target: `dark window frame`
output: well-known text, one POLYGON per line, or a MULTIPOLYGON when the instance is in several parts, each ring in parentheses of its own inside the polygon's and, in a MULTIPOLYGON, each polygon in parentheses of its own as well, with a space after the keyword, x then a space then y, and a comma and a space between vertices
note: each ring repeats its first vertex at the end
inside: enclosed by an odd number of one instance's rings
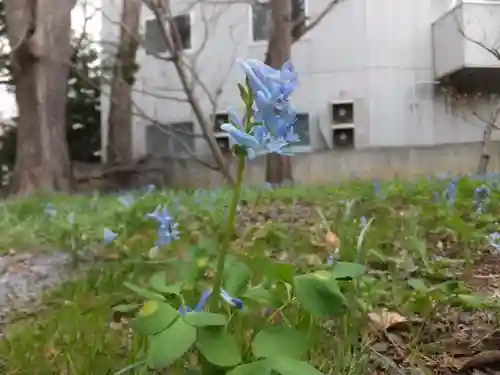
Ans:
POLYGON ((146 126, 146 154, 160 157, 186 155, 189 153, 179 139, 183 139, 186 144, 188 145, 189 151, 194 153, 196 149, 195 125, 193 121, 176 121, 167 125, 155 124, 150 124, 146 126), (182 129, 182 131, 177 132, 177 137, 167 133, 176 133, 175 127, 186 127, 187 125, 188 129, 182 129), (160 128, 166 128, 165 132, 160 128), (163 152, 156 152, 159 150, 165 151, 163 152), (186 134, 188 133, 192 133, 192 135, 186 134), (156 131, 151 129, 156 128, 156 131))
MULTIPOLYGON (((160 26, 157 19, 153 17, 153 19, 146 20, 144 40, 144 47, 147 54, 160 54, 168 52, 168 49, 164 41, 160 31, 160 26)), ((193 47, 193 16, 191 12, 187 13, 181 14, 173 17, 173 22, 176 24, 182 20, 188 20, 183 26, 176 25, 181 38, 180 46, 177 44, 177 48, 181 47, 184 52, 192 51, 193 47)), ((173 37, 175 42, 177 41, 172 29, 170 32, 173 37)))

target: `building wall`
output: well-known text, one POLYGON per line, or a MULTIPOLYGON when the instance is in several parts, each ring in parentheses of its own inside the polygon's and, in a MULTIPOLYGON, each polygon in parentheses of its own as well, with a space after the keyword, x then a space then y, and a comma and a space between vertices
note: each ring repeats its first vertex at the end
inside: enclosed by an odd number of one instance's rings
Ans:
MULTIPOLYGON (((448 0, 345 0, 336 6, 314 29, 292 46, 292 61, 300 75, 301 86, 292 98, 297 111, 309 113, 311 145, 313 149, 325 149, 332 141, 323 136, 329 131, 330 119, 329 104, 334 101, 354 101, 356 147, 406 146, 479 141, 483 130, 470 114, 463 115, 464 109, 450 104, 434 87, 431 24, 448 9, 448 0)), ((175 13, 191 12, 193 19, 192 29, 194 50, 186 54, 204 85, 196 85, 196 93, 207 115, 213 112, 207 91, 213 98, 221 88, 216 110, 223 112, 229 105, 238 108, 239 102, 236 83, 244 78, 234 59, 252 57, 263 59, 267 46, 265 42, 252 42, 250 35, 250 13, 248 4, 237 2, 233 4, 211 2, 202 6, 189 0, 172 1, 175 13)), ((165 123, 194 120, 189 104, 185 102, 178 77, 172 64, 148 55, 142 49, 137 59, 140 65, 135 88, 134 101, 144 114, 165 123)), ((119 17, 120 0, 106 0, 104 4, 103 38, 116 38, 119 25, 108 22, 119 17)), ((134 140, 133 151, 136 158, 147 153, 145 128, 152 120, 136 117, 133 132, 134 140)), ((320 13, 330 0, 307 0, 307 13, 312 19, 320 13)), ((196 142, 198 153, 208 152, 204 142, 198 138, 196 142)), ((108 99, 103 94, 103 120, 107 118, 108 99)), ((153 15, 146 8, 142 15, 144 22, 153 15)), ((102 130, 106 132, 106 120, 102 130)))

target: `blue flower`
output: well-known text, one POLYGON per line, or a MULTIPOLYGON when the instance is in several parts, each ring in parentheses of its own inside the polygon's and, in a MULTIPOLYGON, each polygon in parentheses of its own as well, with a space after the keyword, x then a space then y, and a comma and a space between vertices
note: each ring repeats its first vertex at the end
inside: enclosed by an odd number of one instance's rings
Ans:
POLYGON ((253 97, 254 108, 247 110, 251 112, 246 114, 245 121, 241 120, 232 109, 228 110, 230 123, 222 124, 221 129, 227 132, 235 143, 245 149, 248 157, 253 159, 258 152, 275 153, 288 156, 293 155, 289 145, 299 140, 293 126, 296 120, 296 112, 290 107, 289 97, 296 88, 298 83, 297 74, 290 63, 286 63, 281 70, 273 69, 257 59, 239 60, 246 74, 253 97), (247 124, 247 120, 251 120, 251 124, 247 124))
POLYGON ((158 225, 157 231, 158 239, 156 243, 158 247, 171 244, 175 240, 179 239, 180 233, 178 229, 178 225, 169 214, 166 207, 161 205, 156 208, 154 212, 147 214, 146 217, 151 218, 156 220, 158 225))
MULTIPOLYGON (((188 306, 182 306, 179 310, 179 314, 183 315, 189 312, 197 312, 204 311, 206 304, 207 304, 212 293, 212 288, 210 288, 204 292, 195 308, 193 309, 188 306)), ((242 309, 244 305, 243 301, 237 298, 231 296, 223 289, 221 289, 220 296, 228 303, 233 306, 237 309, 242 309)))
POLYGON ((488 237, 490 244, 490 246, 494 248, 496 251, 500 252, 500 233, 496 232, 493 233, 488 236, 488 237))
POLYGON ((474 198, 474 204, 476 208, 476 213, 480 214, 486 211, 486 206, 488 205, 490 198, 491 193, 491 189, 485 185, 483 185, 475 189, 474 198))
POLYGON ((270 67, 261 61, 256 59, 248 59, 246 60, 238 60, 248 78, 249 84, 255 94, 259 92, 266 100, 284 104, 288 101, 289 97, 298 86, 298 76, 290 62, 285 63, 280 71, 270 67))
POLYGON ((368 222, 367 218, 364 216, 362 216, 360 220, 360 225, 361 229, 365 228, 367 226, 368 222))
POLYGON ((247 156, 251 159, 255 158, 256 154, 260 152, 276 153, 289 156, 294 155, 288 147, 289 143, 283 138, 275 137, 269 132, 267 128, 261 125, 254 125, 248 133, 241 128, 229 123, 221 124, 221 129, 229 134, 235 144, 242 146, 247 151, 247 156))
POLYGON ((47 203, 45 206, 44 210, 44 214, 49 217, 54 217, 57 215, 57 211, 53 205, 52 203, 47 203))
POLYGON ((105 245, 112 243, 115 240, 117 236, 117 234, 107 228, 104 228, 103 233, 103 241, 105 245))
POLYGON ((243 301, 237 298, 235 298, 231 296, 223 289, 221 289, 221 293, 220 294, 223 299, 229 304, 233 306, 237 309, 242 309, 244 305, 243 301))
POLYGON ((134 196, 132 194, 128 194, 120 197, 118 199, 122 205, 126 207, 127 208, 129 208, 134 204, 135 200, 134 196))
POLYGON ((446 190, 446 192, 445 192, 451 206, 453 207, 455 203, 457 195, 458 187, 458 180, 459 179, 455 178, 447 185, 446 190))
POLYGON ((433 192, 433 199, 434 203, 438 204, 440 199, 439 196, 440 195, 436 192, 433 192))
POLYGON ((383 194, 380 181, 376 180, 373 183, 374 191, 376 196, 380 199, 384 200, 387 197, 385 196, 387 195, 383 194))

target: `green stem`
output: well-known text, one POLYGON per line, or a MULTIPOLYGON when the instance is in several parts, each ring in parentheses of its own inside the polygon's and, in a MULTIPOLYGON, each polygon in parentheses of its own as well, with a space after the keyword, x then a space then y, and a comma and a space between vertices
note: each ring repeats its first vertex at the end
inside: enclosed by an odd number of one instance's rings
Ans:
POLYGON ((219 307, 220 294, 222 285, 225 264, 231 240, 233 236, 238 203, 240 196, 243 181, 245 166, 245 155, 239 155, 239 159, 236 180, 236 184, 233 191, 232 199, 229 210, 224 240, 221 247, 218 258, 216 272, 214 278, 213 291, 210 300, 210 311, 217 311, 219 307))

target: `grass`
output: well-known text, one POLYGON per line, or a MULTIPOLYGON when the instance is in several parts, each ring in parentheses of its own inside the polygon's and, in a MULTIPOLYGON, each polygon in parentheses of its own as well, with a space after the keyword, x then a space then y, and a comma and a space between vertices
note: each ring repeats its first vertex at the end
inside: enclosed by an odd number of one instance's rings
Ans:
MULTIPOLYGON (((369 271, 355 297, 368 315, 348 316, 339 322, 325 322, 321 345, 312 356, 325 373, 364 374, 368 365, 372 373, 403 372, 417 368, 425 373, 452 372, 463 364, 452 354, 465 345, 465 359, 479 351, 488 349, 488 338, 498 322, 499 301, 489 292, 496 273, 500 273, 500 260, 495 268, 486 237, 500 228, 498 217, 500 193, 493 182, 461 177, 458 184, 456 201, 452 204, 446 194, 450 180, 428 179, 410 183, 394 181, 375 188, 372 183, 351 183, 343 186, 282 188, 274 191, 245 190, 238 220, 239 236, 233 240, 233 253, 256 253, 296 264, 299 269, 306 270, 325 263, 334 250, 331 232, 340 240, 340 259, 366 263, 369 271), (486 213, 476 214, 473 200, 475 189, 485 183, 492 188, 486 213), (373 220, 360 247, 357 243, 362 215, 373 220), (466 325, 468 338, 456 338, 466 325), (377 326, 377 320, 393 319, 383 323, 385 330, 377 326), (356 332, 363 332, 361 340, 356 332)), ((72 252, 77 261, 81 249, 90 249, 97 257, 94 265, 75 281, 69 282, 45 296, 42 305, 32 314, 8 325, 6 337, 0 341, 0 359, 6 375, 96 375, 111 374, 134 362, 139 354, 137 339, 133 339, 125 325, 115 323, 112 306, 131 301, 130 292, 123 287, 124 280, 139 282, 160 268, 170 271, 171 261, 194 264, 209 276, 214 263, 199 250, 211 246, 210 239, 218 239, 223 230, 225 209, 230 199, 230 191, 181 192, 163 191, 134 193, 135 202, 127 208, 117 196, 72 197, 57 196, 6 202, 1 205, 0 252, 16 251, 62 250, 72 252), (170 207, 178 207, 176 217, 181 224, 182 238, 165 251, 159 259, 148 259, 148 252, 155 242, 155 225, 143 216, 164 202, 170 207), (105 226, 118 233, 120 238, 112 245, 105 247, 101 244, 105 226), (43 212, 46 202, 54 204, 57 214, 50 218, 43 212), (73 223, 67 218, 72 212, 75 219, 73 223)))

